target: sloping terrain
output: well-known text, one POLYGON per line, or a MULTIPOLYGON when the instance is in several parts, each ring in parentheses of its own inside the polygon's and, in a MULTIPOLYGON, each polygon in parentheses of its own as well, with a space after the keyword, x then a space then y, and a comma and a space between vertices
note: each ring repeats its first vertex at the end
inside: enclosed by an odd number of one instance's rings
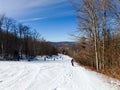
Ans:
POLYGON ((50 58, 50 56, 45 62, 43 57, 37 57, 37 61, 33 61, 29 62, 25 61, 15 62, 0 62, 0 90, 120 90, 118 87, 119 83, 120 85, 119 81, 114 81, 116 80, 106 78, 102 75, 85 69, 85 68, 78 66, 77 64, 73 67, 70 62, 71 58, 67 56, 63 55, 58 55, 60 56, 54 56, 50 58), (109 80, 109 84, 108 82, 109 80))

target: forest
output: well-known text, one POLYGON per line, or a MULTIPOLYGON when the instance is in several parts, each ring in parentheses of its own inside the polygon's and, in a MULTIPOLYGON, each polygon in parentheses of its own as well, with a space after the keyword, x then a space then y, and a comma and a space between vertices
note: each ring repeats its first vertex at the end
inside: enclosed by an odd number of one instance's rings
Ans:
POLYGON ((48 42, 42 37, 41 36, 37 31, 37 30, 31 28, 30 26, 24 25, 23 24, 18 22, 11 18, 6 17, 6 16, 1 14, 0 17, 0 60, 19 60, 16 58, 20 57, 22 59, 24 57, 29 58, 33 58, 37 55, 50 55, 57 54, 57 50, 53 45, 48 42))
POLYGON ((78 35, 74 36, 77 37, 77 44, 73 45, 68 51, 68 54, 76 59, 76 61, 82 65, 83 65, 97 71, 104 73, 113 77, 118 78, 120 79, 120 1, 118 0, 78 0, 75 2, 73 2, 73 4, 76 9, 77 18, 78 26, 78 31, 76 31, 80 34, 77 36, 78 35))

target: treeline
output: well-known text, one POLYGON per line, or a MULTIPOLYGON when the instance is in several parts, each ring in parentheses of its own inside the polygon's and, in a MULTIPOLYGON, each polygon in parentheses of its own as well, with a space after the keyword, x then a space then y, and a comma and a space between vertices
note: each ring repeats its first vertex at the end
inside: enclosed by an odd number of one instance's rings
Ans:
POLYGON ((116 77, 119 78, 120 78, 120 38, 120 1, 118 0, 77 0, 77 3, 74 3, 74 4, 76 8, 78 19, 79 31, 82 36, 78 40, 78 44, 75 45, 70 49, 69 54, 75 58, 77 59, 75 60, 81 64, 91 67, 97 70, 97 71, 101 71, 106 73, 110 73, 108 74, 116 77))
POLYGON ((48 42, 47 42, 42 38, 38 32, 30 27, 17 22, 13 19, 9 18, 4 15, 0 15, 0 55, 1 59, 14 59, 14 60, 19 56, 20 58, 27 57, 25 58, 35 57, 37 55, 48 55, 57 54, 57 49, 52 45, 48 42))

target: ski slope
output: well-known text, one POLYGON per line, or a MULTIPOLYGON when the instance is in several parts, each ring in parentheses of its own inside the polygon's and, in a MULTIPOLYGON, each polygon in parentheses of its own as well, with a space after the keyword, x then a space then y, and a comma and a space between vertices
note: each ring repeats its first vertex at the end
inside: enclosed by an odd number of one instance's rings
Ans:
POLYGON ((36 61, 26 62, 28 61, 12 62, 5 62, 1 61, 0 64, 0 90, 120 90, 120 88, 118 88, 118 85, 120 85, 120 83, 119 81, 107 78, 102 75, 85 69, 86 68, 81 67, 76 64, 75 67, 72 67, 70 62, 71 58, 67 56, 63 55, 58 55, 60 56, 53 56, 52 58, 48 58, 47 61, 43 61, 44 57, 37 57, 37 59, 36 61))

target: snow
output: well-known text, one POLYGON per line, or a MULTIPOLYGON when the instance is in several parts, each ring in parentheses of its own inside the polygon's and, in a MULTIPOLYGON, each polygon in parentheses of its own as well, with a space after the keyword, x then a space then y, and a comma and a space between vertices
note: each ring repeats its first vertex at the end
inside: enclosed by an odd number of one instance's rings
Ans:
POLYGON ((0 90, 120 90, 120 88, 118 88, 118 85, 120 85, 120 83, 118 80, 110 79, 107 78, 102 75, 92 71, 86 69, 76 64, 75 65, 74 67, 72 66, 70 60, 72 59, 68 56, 64 56, 66 55, 59 54, 58 56, 53 56, 46 59, 48 61, 44 61, 44 57, 46 56, 41 57, 41 56, 36 57, 36 59, 35 61, 27 62, 28 61, 13 62, 1 61, 0 64, 0 90), (107 82, 110 81, 111 81, 111 83, 107 82))

